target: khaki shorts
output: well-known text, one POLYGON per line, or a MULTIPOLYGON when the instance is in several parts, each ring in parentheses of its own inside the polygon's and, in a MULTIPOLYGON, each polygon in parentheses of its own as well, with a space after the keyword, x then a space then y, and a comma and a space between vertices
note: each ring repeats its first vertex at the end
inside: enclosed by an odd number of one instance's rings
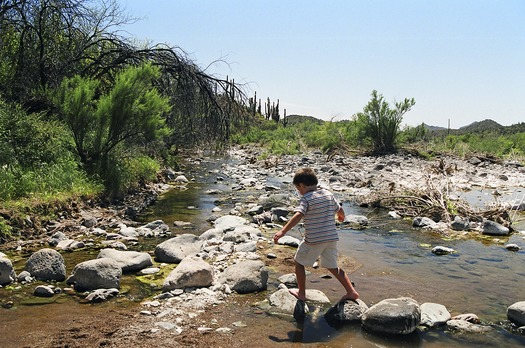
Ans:
POLYGON ((299 246, 294 258, 296 262, 304 266, 312 266, 316 261, 319 256, 320 258, 320 266, 324 268, 338 268, 337 262, 338 258, 337 242, 332 242, 310 245, 302 241, 299 246))

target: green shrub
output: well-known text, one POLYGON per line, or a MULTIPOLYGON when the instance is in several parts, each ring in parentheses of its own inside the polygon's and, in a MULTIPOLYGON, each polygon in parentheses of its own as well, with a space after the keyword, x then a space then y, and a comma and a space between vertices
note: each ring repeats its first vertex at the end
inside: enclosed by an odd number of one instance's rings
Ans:
POLYGON ((139 155, 135 154, 130 151, 122 151, 118 157, 112 157, 111 160, 112 165, 108 167, 106 171, 107 175, 106 180, 106 191, 111 193, 112 196, 117 197, 122 197, 125 193, 138 187, 142 184, 149 181, 153 181, 160 169, 160 164, 155 160, 145 155, 139 155))
POLYGON ((72 194, 82 193, 85 189, 85 194, 100 191, 100 186, 90 180, 79 166, 69 149, 71 141, 69 134, 59 122, 43 120, 42 114, 28 114, 19 107, 9 105, 0 101, 0 200, 5 201, 31 197, 41 199, 55 194, 68 192, 72 194))
POLYGON ((0 242, 2 241, 11 239, 12 235, 12 227, 8 224, 4 218, 0 217, 0 242))

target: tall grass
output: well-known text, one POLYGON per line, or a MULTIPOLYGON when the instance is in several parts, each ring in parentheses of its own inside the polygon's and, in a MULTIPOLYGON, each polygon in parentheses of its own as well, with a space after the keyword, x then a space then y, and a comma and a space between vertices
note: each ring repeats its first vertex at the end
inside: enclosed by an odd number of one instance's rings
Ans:
POLYGON ((5 201, 29 198, 43 200, 61 194, 68 193, 72 195, 93 195, 102 192, 102 186, 92 180, 88 179, 83 171, 79 170, 74 161, 47 164, 31 170, 5 166, 0 169, 0 200, 5 201))

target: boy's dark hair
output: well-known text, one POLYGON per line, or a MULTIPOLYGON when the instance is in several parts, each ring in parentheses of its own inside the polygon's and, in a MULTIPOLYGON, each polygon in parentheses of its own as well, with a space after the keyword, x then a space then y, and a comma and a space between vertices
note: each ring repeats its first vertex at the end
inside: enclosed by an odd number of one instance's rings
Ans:
POLYGON ((293 178, 293 184, 296 185, 301 184, 301 183, 307 186, 313 186, 318 184, 318 180, 316 175, 312 168, 302 168, 298 170, 297 170, 293 178))

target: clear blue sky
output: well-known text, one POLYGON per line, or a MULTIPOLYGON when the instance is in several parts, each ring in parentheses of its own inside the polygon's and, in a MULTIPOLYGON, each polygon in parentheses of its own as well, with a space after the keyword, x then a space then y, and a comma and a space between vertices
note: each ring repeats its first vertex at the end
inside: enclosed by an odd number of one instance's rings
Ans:
POLYGON ((225 59, 230 65, 211 65, 207 71, 220 76, 227 76, 247 85, 249 95, 256 91, 258 98, 280 100, 280 113, 309 115, 324 119, 350 119, 353 114, 360 112, 370 99, 371 92, 375 89, 390 103, 413 97, 417 104, 405 115, 403 124, 415 126, 424 122, 431 125, 446 127, 449 119, 453 129, 489 118, 505 126, 525 121, 525 0, 328 0, 324 1, 300 0, 117 0, 128 14, 142 19, 136 23, 122 28, 138 39, 181 47, 203 69, 217 59, 225 59))

